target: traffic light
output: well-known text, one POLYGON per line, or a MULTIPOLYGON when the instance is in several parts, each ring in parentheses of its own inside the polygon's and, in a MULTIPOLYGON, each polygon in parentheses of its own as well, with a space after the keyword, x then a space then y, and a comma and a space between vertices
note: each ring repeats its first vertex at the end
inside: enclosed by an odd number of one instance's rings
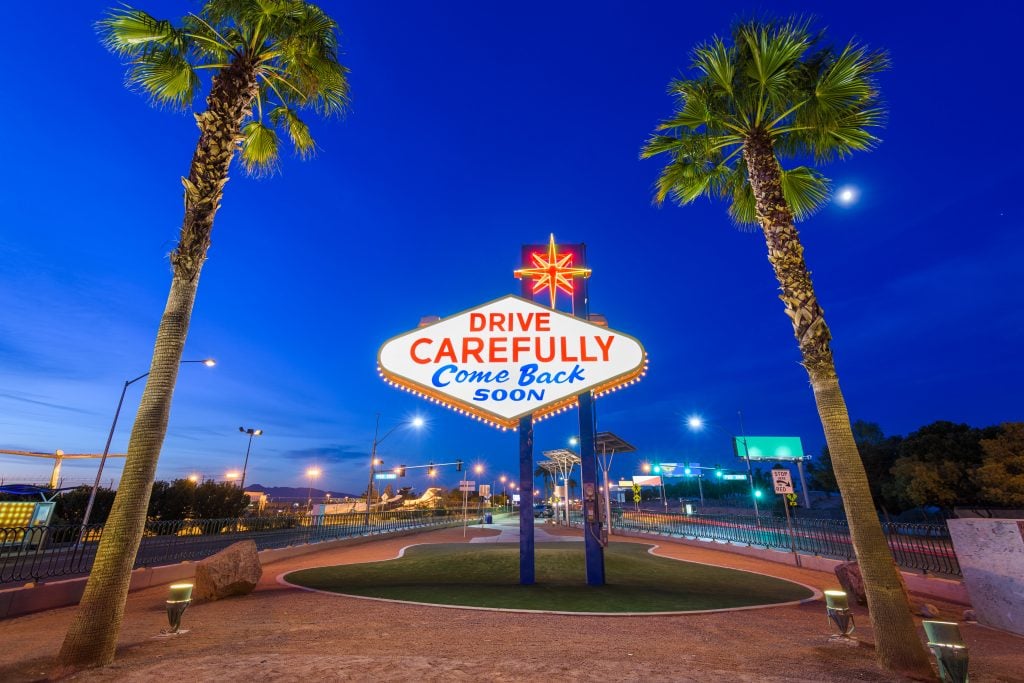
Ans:
POLYGON ((462 471, 463 465, 463 461, 460 459, 456 461, 456 471, 462 471))
POLYGON ((405 477, 406 475, 406 466, 404 465, 400 465, 396 468, 396 472, 399 477, 405 477))
POLYGON ((685 475, 690 476, 692 473, 692 469, 688 467, 684 469, 684 471, 685 475))
POLYGON ((653 472, 658 475, 661 471, 661 469, 660 465, 655 464, 653 468, 653 472))
POLYGON ((721 479, 724 475, 724 474, 720 467, 716 465, 715 470, 715 474, 716 478, 721 479))
POLYGON ((760 489, 756 489, 754 492, 755 499, 756 498, 761 498, 762 496, 762 492, 760 489))

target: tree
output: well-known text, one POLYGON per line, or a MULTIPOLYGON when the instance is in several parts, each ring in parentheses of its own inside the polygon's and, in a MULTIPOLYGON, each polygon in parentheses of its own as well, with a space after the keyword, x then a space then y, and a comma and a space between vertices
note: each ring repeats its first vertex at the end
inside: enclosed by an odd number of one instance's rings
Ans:
POLYGON ((899 445, 897 457, 890 470, 886 490, 891 498, 905 509, 929 505, 950 509, 956 505, 976 506, 982 502, 975 475, 982 463, 984 452, 981 445, 982 438, 997 435, 998 428, 977 429, 966 424, 958 424, 946 421, 937 421, 909 434, 899 445))
POLYGON ((186 479, 178 479, 172 482, 159 481, 154 482, 148 509, 148 517, 152 520, 183 520, 193 516, 197 485, 186 479))
POLYGON ((984 453, 981 464, 976 473, 976 481, 983 499, 994 505, 1013 507, 1024 507, 1024 423, 1002 423, 999 434, 979 441, 984 453))
POLYGON ((780 166, 780 159, 812 159, 818 164, 871 148, 878 141, 872 131, 884 118, 874 77, 889 64, 885 54, 852 42, 837 50, 822 45, 823 32, 813 32, 806 20, 792 19, 786 22, 751 21, 737 25, 730 42, 716 37, 693 52, 694 77, 674 80, 669 89, 679 102, 673 117, 660 125, 643 150, 643 157, 663 156, 668 158, 656 184, 656 203, 671 197, 682 206, 704 196, 727 200, 731 216, 738 224, 759 224, 768 248, 768 259, 779 282, 784 311, 792 324, 805 369, 808 373, 848 519, 852 542, 863 574, 880 664, 890 670, 932 677, 928 654, 916 633, 907 596, 877 517, 864 467, 857 450, 830 345, 831 336, 807 267, 795 220, 809 216, 829 198, 829 184, 820 172, 805 165, 780 166))
MULTIPOLYGON (((84 518, 84 514, 92 489, 88 486, 80 486, 63 493, 57 498, 56 516, 68 524, 81 524, 84 518)), ((115 495, 115 490, 99 486, 90 517, 90 525, 104 523, 108 517, 115 495)))
POLYGON ((323 115, 340 114, 348 102, 347 70, 338 62, 336 23, 319 8, 300 0, 206 0, 196 14, 189 14, 177 25, 128 6, 113 9, 96 25, 104 46, 127 62, 127 84, 146 93, 157 106, 188 107, 205 84, 200 74, 213 73, 204 111, 194 116, 200 133, 184 185, 184 214, 178 242, 170 255, 171 285, 157 333, 149 376, 133 426, 121 483, 82 600, 60 650, 59 665, 64 670, 107 664, 113 659, 135 557, 143 534, 149 496, 167 426, 178 368, 186 339, 200 274, 210 243, 212 228, 236 150, 245 170, 258 175, 276 167, 281 130, 287 136, 301 158, 313 153, 314 142, 298 111, 308 107, 323 115))
POLYGON ((250 504, 250 500, 241 489, 232 482, 217 482, 208 479, 195 488, 194 502, 192 509, 192 519, 221 519, 238 517, 242 515, 250 504))

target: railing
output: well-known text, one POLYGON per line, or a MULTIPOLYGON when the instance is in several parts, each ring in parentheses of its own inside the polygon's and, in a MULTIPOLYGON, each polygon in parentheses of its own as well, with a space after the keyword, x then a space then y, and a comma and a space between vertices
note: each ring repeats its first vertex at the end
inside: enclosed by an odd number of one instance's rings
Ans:
MULTIPOLYGON (((613 509, 613 528, 625 531, 685 537, 775 549, 788 550, 794 545, 798 553, 848 560, 855 559, 847 522, 843 520, 793 518, 792 539, 784 518, 771 515, 692 515, 623 509, 613 509)), ((897 565, 903 568, 960 577, 961 571, 946 524, 881 523, 897 565)), ((573 524, 579 523, 579 512, 573 512, 573 524)))
MULTIPOLYGON (((137 568, 205 558, 240 540, 254 540, 258 550, 414 529, 443 526, 462 519, 460 511, 433 510, 399 510, 371 513, 368 520, 365 512, 317 516, 276 516, 252 518, 162 521, 148 522, 135 562, 137 568)), ((0 585, 87 574, 91 568, 103 529, 102 523, 85 527, 74 525, 0 528, 0 585)))

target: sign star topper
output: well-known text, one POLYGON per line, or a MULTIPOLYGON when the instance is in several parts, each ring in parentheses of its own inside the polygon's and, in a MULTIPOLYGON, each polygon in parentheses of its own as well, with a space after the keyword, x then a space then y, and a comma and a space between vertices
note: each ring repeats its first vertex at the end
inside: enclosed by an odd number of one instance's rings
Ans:
POLYGON ((549 292, 551 309, 555 308, 558 289, 572 296, 574 289, 573 277, 589 277, 591 273, 590 268, 572 267, 573 252, 559 254, 553 233, 552 232, 546 254, 534 253, 530 255, 534 266, 515 270, 514 274, 517 279, 527 278, 535 280, 533 290, 534 294, 547 288, 549 292))

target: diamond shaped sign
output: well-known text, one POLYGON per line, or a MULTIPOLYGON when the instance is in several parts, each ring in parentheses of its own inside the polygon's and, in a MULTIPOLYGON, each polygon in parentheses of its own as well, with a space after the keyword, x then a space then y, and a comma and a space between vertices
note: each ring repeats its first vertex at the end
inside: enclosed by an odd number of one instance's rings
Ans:
POLYGON ((535 419, 575 406, 577 395, 590 390, 597 396, 634 382, 646 371, 646 354, 640 342, 627 335, 513 295, 509 295, 397 336, 384 343, 377 354, 380 374, 392 384, 502 428, 513 428, 521 417, 533 415, 535 419))

